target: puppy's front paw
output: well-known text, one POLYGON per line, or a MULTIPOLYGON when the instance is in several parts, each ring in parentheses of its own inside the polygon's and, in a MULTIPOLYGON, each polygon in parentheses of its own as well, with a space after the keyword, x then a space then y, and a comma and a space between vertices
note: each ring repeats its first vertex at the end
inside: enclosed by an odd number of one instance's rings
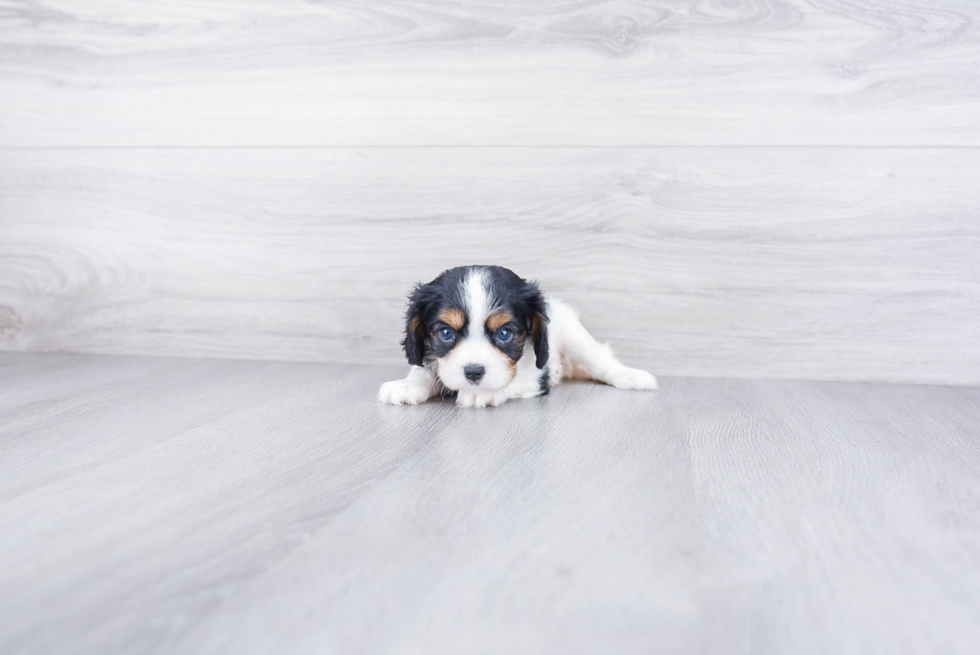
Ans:
POLYGON ((474 407, 483 408, 489 406, 498 406, 504 403, 507 399, 507 393, 503 390, 494 391, 480 390, 460 390, 457 395, 456 404, 461 407, 474 407))
POLYGON ((643 370, 628 367, 624 367, 616 372, 611 376, 610 384, 618 389, 639 390, 653 390, 658 389, 656 378, 648 372, 643 370))
POLYGON ((386 382, 381 387, 378 394, 378 401, 385 404, 400 405, 408 404, 413 405, 419 404, 425 402, 430 396, 429 388, 412 381, 403 379, 386 382))

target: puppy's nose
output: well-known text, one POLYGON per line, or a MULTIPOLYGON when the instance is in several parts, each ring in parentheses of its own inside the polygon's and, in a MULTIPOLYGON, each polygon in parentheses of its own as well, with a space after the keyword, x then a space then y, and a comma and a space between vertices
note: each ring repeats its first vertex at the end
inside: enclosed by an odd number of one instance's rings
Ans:
POLYGON ((481 365, 472 364, 464 366, 463 372, 464 370, 464 375, 471 383, 476 384, 481 380, 485 373, 485 368, 481 365))

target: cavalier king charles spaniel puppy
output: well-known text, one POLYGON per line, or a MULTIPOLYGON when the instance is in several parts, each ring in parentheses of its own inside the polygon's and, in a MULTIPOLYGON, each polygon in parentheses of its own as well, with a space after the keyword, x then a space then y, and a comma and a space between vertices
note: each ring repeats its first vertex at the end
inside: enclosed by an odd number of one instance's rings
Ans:
POLYGON ((398 405, 419 404, 436 395, 456 394, 456 403, 462 407, 498 406, 511 398, 528 398, 546 394, 564 378, 596 380, 621 389, 650 390, 658 388, 655 377, 646 371, 628 367, 617 360, 608 345, 598 343, 581 324, 575 312, 562 302, 542 295, 536 283, 521 278, 508 269, 496 266, 468 266, 449 269, 427 284, 418 284, 410 295, 403 348, 412 367, 406 378, 382 384, 378 397, 379 402, 398 405))

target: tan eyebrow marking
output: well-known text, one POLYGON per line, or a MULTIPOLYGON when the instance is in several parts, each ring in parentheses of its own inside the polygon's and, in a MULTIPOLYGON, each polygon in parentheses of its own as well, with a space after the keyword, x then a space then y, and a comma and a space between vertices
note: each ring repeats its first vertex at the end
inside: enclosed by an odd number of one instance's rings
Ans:
POLYGON ((508 323, 514 320, 513 316, 507 309, 499 309, 491 313, 486 322, 491 331, 496 331, 508 323))
POLYGON ((466 317, 463 311, 457 308, 451 308, 449 309, 443 309, 438 316, 438 319, 447 325, 458 331, 462 329, 466 322, 466 317))

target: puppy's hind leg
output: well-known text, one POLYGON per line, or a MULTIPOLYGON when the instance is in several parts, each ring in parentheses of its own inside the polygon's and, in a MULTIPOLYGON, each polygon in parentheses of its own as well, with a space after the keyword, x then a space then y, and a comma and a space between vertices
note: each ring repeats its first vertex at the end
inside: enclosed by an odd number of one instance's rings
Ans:
POLYGON ((571 366, 567 367, 566 374, 572 375, 580 369, 595 379, 620 389, 649 390, 658 388, 656 378, 647 371, 626 366, 616 359, 609 345, 598 343, 580 322, 574 310, 559 301, 549 300, 550 330, 554 330, 563 356, 571 360, 571 366))

